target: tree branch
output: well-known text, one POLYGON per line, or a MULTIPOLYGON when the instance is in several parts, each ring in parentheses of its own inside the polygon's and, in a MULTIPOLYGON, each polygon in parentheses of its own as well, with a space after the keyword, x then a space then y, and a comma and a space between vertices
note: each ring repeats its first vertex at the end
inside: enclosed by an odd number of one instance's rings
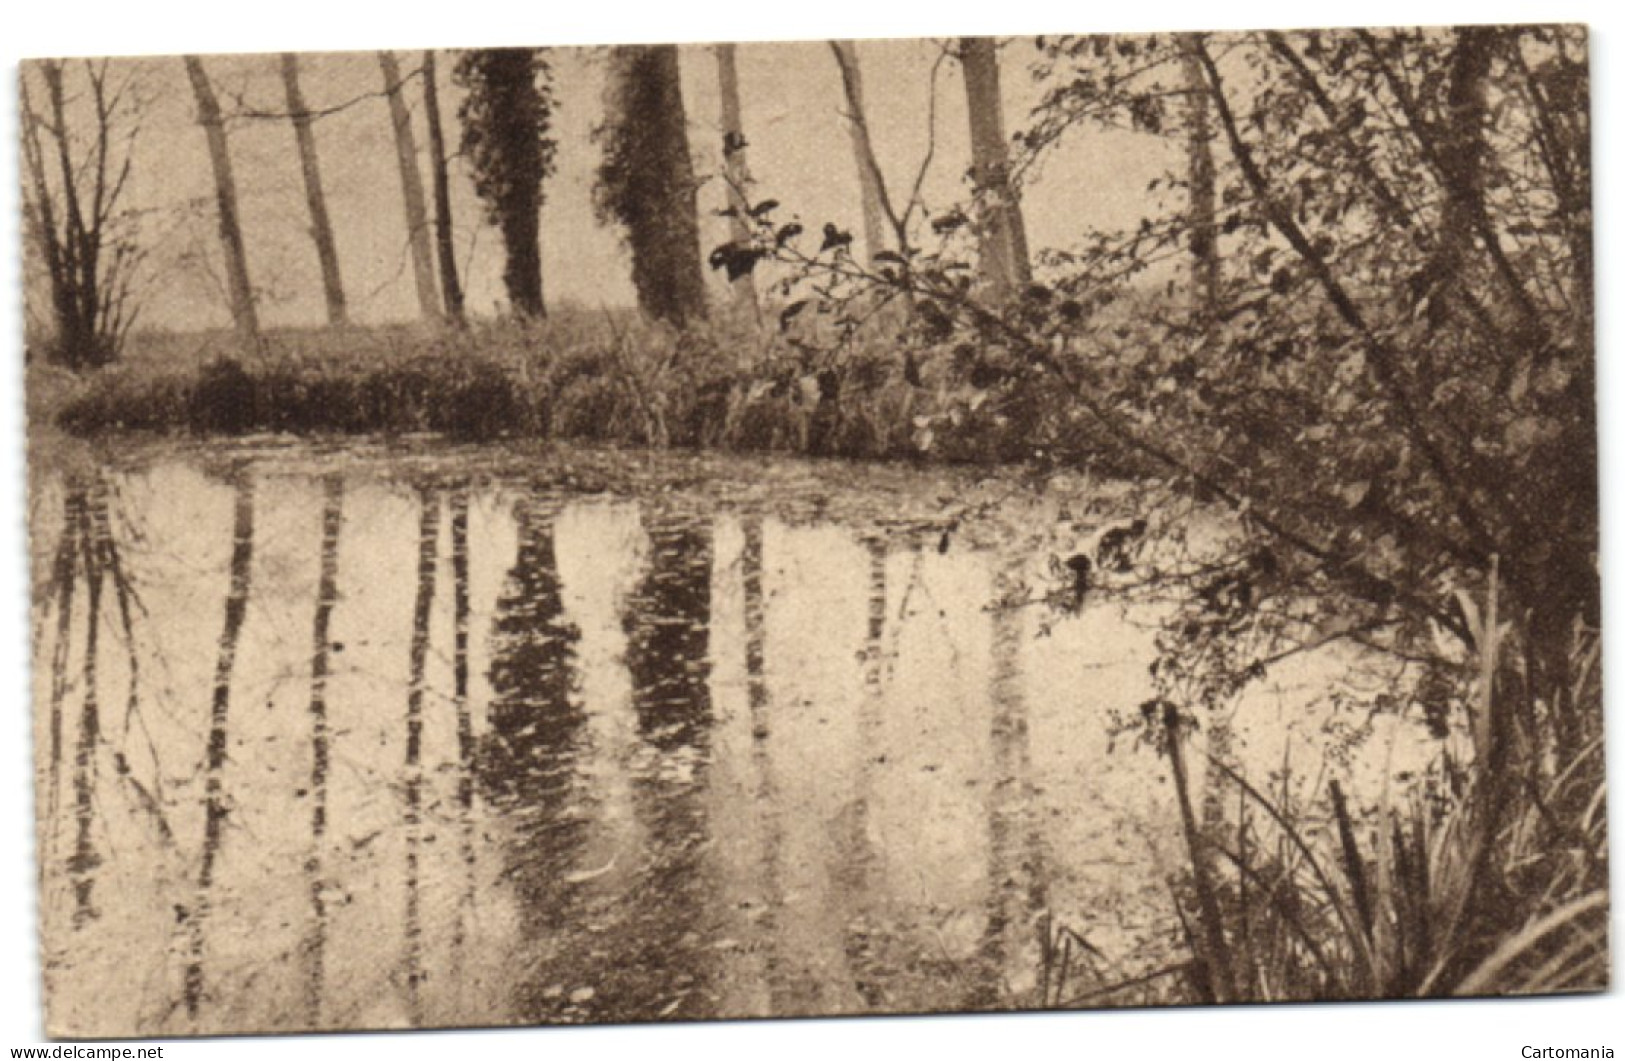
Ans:
POLYGON ((1249 145, 1242 138, 1232 109, 1224 92, 1223 79, 1205 45, 1198 41, 1193 51, 1203 65, 1212 88, 1214 102, 1233 155, 1266 214, 1307 267, 1343 321, 1359 339, 1378 382, 1395 408, 1408 435, 1417 444, 1454 508, 1459 521, 1474 543, 1467 551, 1482 565, 1494 551, 1493 539, 1459 483, 1432 433, 1427 429, 1401 377, 1394 352, 1378 337, 1289 211, 1274 197, 1249 145))

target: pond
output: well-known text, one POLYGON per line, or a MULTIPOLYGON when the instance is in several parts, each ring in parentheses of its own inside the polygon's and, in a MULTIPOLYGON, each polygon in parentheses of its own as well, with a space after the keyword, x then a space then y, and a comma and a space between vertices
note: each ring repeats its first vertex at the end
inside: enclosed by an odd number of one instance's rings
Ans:
MULTIPOLYGON (((44 474, 33 489, 35 721, 43 957, 52 1034, 107 1036, 1021 1008, 1065 1003, 1071 991, 1178 962, 1183 946, 1166 879, 1183 863, 1179 821, 1166 760, 1110 724, 1149 697, 1156 608, 1092 598, 1073 610, 1020 603, 1023 590, 1053 587, 1053 561, 1130 513, 1111 484, 901 466, 419 442, 329 446, 258 441, 225 445, 131 444, 90 472, 44 474), (1064 987, 1044 958, 1063 925, 1093 946, 1064 987)), ((1320 694, 1348 668, 1320 657, 1277 671, 1236 713, 1235 755, 1260 775, 1290 756, 1298 773, 1359 769, 1322 753, 1333 724, 1320 694)), ((1394 770, 1392 736, 1375 740, 1365 790, 1394 770)))

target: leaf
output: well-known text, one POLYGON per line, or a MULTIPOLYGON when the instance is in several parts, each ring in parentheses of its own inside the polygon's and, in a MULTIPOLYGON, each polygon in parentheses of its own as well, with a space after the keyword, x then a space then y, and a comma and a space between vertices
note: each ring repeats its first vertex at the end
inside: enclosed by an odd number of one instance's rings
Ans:
POLYGON ((751 273, 759 260, 766 256, 766 250, 743 241, 731 241, 715 248, 708 257, 708 263, 713 270, 724 269, 730 282, 751 273))
POLYGON ((786 330, 790 322, 805 309, 809 303, 810 299, 802 299, 788 305, 779 315, 779 326, 781 331, 786 330))
POLYGON ((823 230, 823 241, 820 248, 820 253, 834 249, 850 246, 853 240, 851 232, 841 230, 832 223, 825 223, 823 230))
POLYGON ((878 262, 894 263, 900 265, 906 265, 905 259, 900 255, 893 251, 884 249, 875 253, 872 257, 873 262, 878 262))
POLYGON ((801 234, 804 230, 802 224, 791 222, 779 228, 775 235, 775 247, 783 247, 787 241, 801 234))
POLYGON ((754 218, 760 219, 779 206, 779 201, 772 199, 767 199, 758 204, 750 209, 750 215, 754 218))

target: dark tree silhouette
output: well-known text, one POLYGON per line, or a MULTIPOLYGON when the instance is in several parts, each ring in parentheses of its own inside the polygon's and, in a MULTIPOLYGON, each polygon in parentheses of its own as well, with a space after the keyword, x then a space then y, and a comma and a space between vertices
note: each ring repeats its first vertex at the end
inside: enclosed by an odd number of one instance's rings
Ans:
POLYGON ((462 149, 472 162, 476 190, 486 205, 488 216, 501 232, 506 255, 504 282, 514 312, 525 317, 545 317, 540 249, 540 214, 545 179, 553 172, 555 143, 548 135, 554 105, 551 73, 543 49, 479 49, 464 53, 455 67, 454 80, 468 92, 458 114, 462 123, 462 149))
POLYGON ((696 185, 688 140, 677 49, 671 45, 615 47, 610 55, 605 122, 597 132, 604 149, 595 195, 599 221, 622 226, 631 250, 633 279, 641 308, 647 315, 681 327, 707 314, 696 214, 696 185))

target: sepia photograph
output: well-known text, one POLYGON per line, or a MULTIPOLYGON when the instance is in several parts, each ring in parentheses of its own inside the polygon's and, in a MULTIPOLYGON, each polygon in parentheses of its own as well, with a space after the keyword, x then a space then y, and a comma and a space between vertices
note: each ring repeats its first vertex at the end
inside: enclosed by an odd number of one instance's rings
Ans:
MULTIPOLYGON (((14 903, 36 954, 25 1034, 72 1041, 537 1027, 518 1046, 545 1050, 558 1027, 891 1016, 1194 1010, 1247 1005, 1251 1029, 1315 1011, 1267 1004, 1423 1000, 1470 1023, 1471 1000, 1600 995, 1612 987, 1604 668, 1593 106, 1599 35, 1578 21, 1091 31, 1088 12, 1045 11, 1054 33, 758 36, 725 18, 710 39, 604 44, 515 29, 424 48, 399 28, 327 48, 165 46, 21 56, 15 77, 14 335, 17 792, 32 833, 14 903)), ((1504 1056, 1608 1056, 1587 1010, 1521 1009, 1531 1033, 1504 1056)))

